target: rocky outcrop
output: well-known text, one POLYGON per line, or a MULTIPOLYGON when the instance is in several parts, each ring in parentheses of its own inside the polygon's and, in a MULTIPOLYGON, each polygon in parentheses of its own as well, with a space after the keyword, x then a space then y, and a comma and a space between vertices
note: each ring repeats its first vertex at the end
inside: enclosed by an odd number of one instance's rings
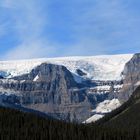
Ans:
POLYGON ((85 90, 78 90, 78 86, 79 86, 74 79, 72 74, 63 66, 48 64, 45 63, 35 68, 28 74, 27 74, 20 76, 15 77, 11 79, 1 79, 0 82, 0 92, 8 95, 7 98, 1 94, 1 99, 3 99, 3 102, 14 104, 18 104, 28 108, 40 111, 51 115, 56 118, 63 119, 69 121, 78 121, 80 122, 84 120, 88 117, 89 117, 90 113, 91 104, 90 104, 86 93, 85 90))
POLYGON ((131 95, 134 91, 140 84, 140 53, 136 54, 133 57, 125 66, 123 73, 122 73, 124 77, 123 83, 123 87, 121 93, 119 94, 119 98, 121 101, 125 101, 128 100, 131 95))
POLYGON ((79 69, 77 69, 76 72, 79 76, 83 76, 88 75, 86 73, 79 69))

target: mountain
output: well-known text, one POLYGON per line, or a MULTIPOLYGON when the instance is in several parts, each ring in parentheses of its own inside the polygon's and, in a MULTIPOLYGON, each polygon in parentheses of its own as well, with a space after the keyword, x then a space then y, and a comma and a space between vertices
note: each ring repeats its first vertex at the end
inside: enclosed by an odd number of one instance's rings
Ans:
POLYGON ((88 114, 88 109, 90 106, 88 102, 86 102, 86 93, 82 91, 75 89, 78 89, 78 85, 74 79, 71 73, 64 66, 49 64, 44 63, 34 68, 30 73, 19 76, 14 77, 11 79, 2 79, 0 84, 1 88, 1 102, 2 104, 7 103, 14 105, 12 104, 20 105, 23 107, 40 111, 51 115, 56 118, 69 121, 76 120, 77 117, 80 121, 80 118, 84 112, 85 117, 83 118, 86 118, 89 113, 88 114))
POLYGON ((124 77, 123 84, 122 92, 121 90, 119 97, 120 95, 119 100, 122 102, 124 102, 129 99, 132 94, 135 90, 140 84, 140 53, 138 53, 134 55, 131 59, 131 60, 126 63, 123 73, 124 77))
POLYGON ((140 120, 139 122, 140 118, 140 86, 138 86, 131 96, 127 102, 126 102, 121 106, 115 110, 110 113, 100 120, 96 122, 98 124, 113 128, 114 128, 132 131, 135 130, 136 135, 138 132, 139 134, 140 126, 140 120))
POLYGON ((70 121, 74 121, 83 122, 87 120, 86 122, 91 122, 90 116, 95 121, 101 117, 103 117, 106 113, 110 112, 121 105, 118 95, 123 95, 120 93, 123 87, 124 74, 123 70, 126 63, 134 56, 130 54, 131 55, 108 55, 102 56, 80 57, 76 57, 56 58, 28 60, 12 61, 0 61, 0 104, 4 106, 11 106, 15 108, 20 106, 29 109, 37 110, 38 111, 43 112, 53 117, 61 120, 70 121))
MULTIPOLYGON (((89 140, 93 139, 98 140, 139 140, 140 138, 140 99, 140 81, 139 83, 140 54, 136 54, 123 63, 123 69, 120 73, 120 79, 99 80, 86 77, 86 72, 78 68, 74 73, 67 68, 66 66, 48 62, 42 62, 39 64, 29 67, 29 65, 24 67, 20 65, 22 69, 18 68, 21 63, 12 61, 7 63, 15 63, 15 65, 7 66, 4 61, 1 69, 0 84, 0 105, 4 107, 0 107, 0 139, 4 140, 17 139, 32 140, 36 139, 61 140, 89 140), (91 123, 90 124, 67 123, 66 121, 72 121, 91 123), (77 75, 79 79, 83 79, 77 82, 77 75), (97 121, 94 124, 89 122, 97 121), (11 109, 11 108, 17 108, 19 110, 11 109), (58 119, 63 120, 65 121, 57 121, 58 119), (3 69, 5 63, 5 70, 3 69), (4 108, 9 106, 10 108, 4 108), (28 68, 28 70, 24 70, 28 68)), ((34 60, 26 60, 32 63, 34 60)))

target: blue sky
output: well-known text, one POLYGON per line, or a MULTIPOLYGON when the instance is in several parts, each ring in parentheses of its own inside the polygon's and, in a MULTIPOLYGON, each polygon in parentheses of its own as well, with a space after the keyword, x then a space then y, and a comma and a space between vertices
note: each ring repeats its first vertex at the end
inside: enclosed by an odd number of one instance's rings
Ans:
POLYGON ((106 54, 133 53, 140 52, 140 0, 69 0, 71 1, 63 0, 27 0, 29 1, 21 0, 0 0, 0 60, 13 59, 20 59, 46 57, 76 56, 106 54))

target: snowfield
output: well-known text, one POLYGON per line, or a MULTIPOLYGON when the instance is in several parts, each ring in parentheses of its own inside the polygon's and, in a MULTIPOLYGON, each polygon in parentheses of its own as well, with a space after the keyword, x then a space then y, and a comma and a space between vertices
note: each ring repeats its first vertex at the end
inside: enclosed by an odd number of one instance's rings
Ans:
POLYGON ((74 76, 77 81, 80 81, 80 76, 76 73, 77 69, 79 69, 83 71, 83 72, 87 74, 82 77, 85 78, 89 78, 93 80, 120 80, 121 78, 121 72, 123 71, 125 63, 127 62, 132 58, 133 54, 126 54, 122 55, 103 55, 99 56, 79 57, 70 57, 52 58, 48 58, 36 59, 28 60, 8 61, 0 61, 0 72, 1 76, 6 77, 4 78, 9 78, 20 75, 28 73, 34 68, 39 65, 43 63, 50 63, 54 64, 63 65, 67 67, 67 69, 71 71, 75 76, 74 76))
POLYGON ((99 113, 101 114, 108 113, 115 109, 121 105, 118 99, 114 99, 110 100, 106 100, 98 104, 95 110, 92 110, 92 112, 99 113))
POLYGON ((94 115, 93 116, 89 118, 85 121, 82 123, 89 123, 94 122, 98 120, 103 117, 106 113, 108 113, 117 108, 121 105, 121 104, 118 99, 115 99, 115 98, 111 100, 106 100, 102 102, 97 105, 96 109, 92 110, 93 114, 94 113, 96 114, 94 115))

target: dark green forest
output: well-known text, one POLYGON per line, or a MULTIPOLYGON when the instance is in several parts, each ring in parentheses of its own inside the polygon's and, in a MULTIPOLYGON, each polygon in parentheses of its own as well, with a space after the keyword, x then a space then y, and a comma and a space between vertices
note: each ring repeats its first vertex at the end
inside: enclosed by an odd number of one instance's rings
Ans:
POLYGON ((140 87, 139 87, 128 101, 119 108, 114 111, 99 121, 93 124, 84 124, 68 123, 56 120, 46 118, 37 116, 36 114, 29 113, 25 113, 17 110, 6 108, 1 107, 0 110, 0 140, 140 140, 140 87))
POLYGON ((112 129, 108 127, 104 127, 92 125, 84 125, 72 124, 50 119, 39 117, 35 115, 27 113, 23 113, 15 110, 3 108, 0 108, 0 139, 3 140, 117 140, 121 139, 132 140, 133 136, 128 134, 130 133, 126 131, 122 131, 114 128, 112 129))

